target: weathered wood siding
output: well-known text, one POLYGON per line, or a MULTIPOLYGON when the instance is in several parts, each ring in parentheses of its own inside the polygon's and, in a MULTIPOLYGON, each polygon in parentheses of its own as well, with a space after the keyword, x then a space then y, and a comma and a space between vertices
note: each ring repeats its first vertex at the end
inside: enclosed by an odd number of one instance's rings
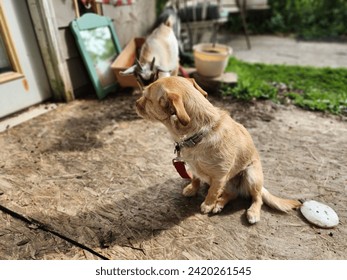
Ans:
MULTIPOLYGON (((56 21, 57 21, 59 36, 61 43, 61 51, 66 62, 73 87, 75 95, 81 95, 93 90, 86 70, 82 61, 69 27, 70 22, 75 19, 75 13, 73 3, 73 1, 60 0, 58 1, 48 0, 52 1, 54 8, 56 21)), ((155 20, 155 0, 150 0, 146 1, 137 1, 132 5, 115 7, 111 5, 103 5, 103 11, 104 15, 110 17, 113 21, 115 30, 121 45, 123 47, 134 37, 144 36, 153 24, 155 20)))

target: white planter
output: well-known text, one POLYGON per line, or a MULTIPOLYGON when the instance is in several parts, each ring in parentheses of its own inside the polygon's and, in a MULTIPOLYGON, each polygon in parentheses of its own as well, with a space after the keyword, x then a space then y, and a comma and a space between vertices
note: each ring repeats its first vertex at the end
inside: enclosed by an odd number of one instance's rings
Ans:
POLYGON ((210 77, 214 77, 222 75, 227 65, 229 58, 232 53, 232 48, 226 45, 218 44, 213 45, 212 43, 201 43, 203 44, 198 44, 193 47, 194 55, 195 66, 199 74, 203 76, 210 77))

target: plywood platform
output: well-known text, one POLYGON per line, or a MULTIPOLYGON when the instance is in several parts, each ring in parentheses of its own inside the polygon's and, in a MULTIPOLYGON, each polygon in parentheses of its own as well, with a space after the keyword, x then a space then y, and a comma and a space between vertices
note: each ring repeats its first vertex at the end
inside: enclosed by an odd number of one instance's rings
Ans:
MULTIPOLYGON (((249 200, 239 198, 232 202, 218 215, 202 215, 199 208, 207 192, 207 186, 203 186, 196 197, 186 198, 181 193, 186 181, 180 178, 171 163, 173 156, 173 142, 164 126, 141 119, 135 114, 134 103, 139 96, 118 93, 103 100, 78 100, 58 107, 54 110, 0 133, 0 205, 28 218, 37 220, 46 228, 74 240, 109 259, 347 259, 346 236, 347 228, 344 222, 334 229, 324 230, 314 228, 305 222, 299 213, 293 211, 283 214, 270 210, 267 206, 262 207, 261 221, 257 225, 249 226, 245 213, 250 204, 249 200)), ((341 186, 345 186, 347 170, 346 157, 341 157, 341 151, 347 151, 346 135, 347 131, 346 123, 333 118, 289 107, 284 108, 271 102, 239 103, 209 95, 209 100, 232 114, 234 118, 248 128, 263 159, 266 186, 272 193, 289 198, 314 198, 334 207, 342 221, 346 221, 346 197, 341 186)), ((0 259, 100 259, 97 255, 31 223, 25 222, 0 210, 0 259)))

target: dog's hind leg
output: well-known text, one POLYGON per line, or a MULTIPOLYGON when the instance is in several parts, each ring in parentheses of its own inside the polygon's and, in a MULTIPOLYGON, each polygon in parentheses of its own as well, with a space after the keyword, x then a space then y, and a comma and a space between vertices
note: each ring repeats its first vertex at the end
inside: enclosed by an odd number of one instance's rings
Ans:
POLYGON ((193 176, 191 183, 190 183, 183 189, 182 194, 187 197, 190 197, 195 196, 198 191, 200 187, 200 180, 197 178, 193 176))
POLYGON ((254 224, 260 220, 260 215, 261 207, 263 203, 262 197, 263 177, 262 169, 260 161, 256 160, 249 166, 243 171, 240 187, 240 191, 251 196, 252 200, 252 203, 250 207, 247 211, 247 219, 250 224, 254 224))

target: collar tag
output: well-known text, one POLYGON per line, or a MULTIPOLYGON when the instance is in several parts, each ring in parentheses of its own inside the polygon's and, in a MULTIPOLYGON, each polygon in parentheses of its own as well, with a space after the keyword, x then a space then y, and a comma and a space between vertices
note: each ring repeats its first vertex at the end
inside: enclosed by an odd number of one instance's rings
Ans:
POLYGON ((185 163, 180 157, 177 157, 172 160, 172 162, 173 164, 176 169, 176 170, 182 178, 187 179, 192 179, 191 173, 187 171, 185 163))

